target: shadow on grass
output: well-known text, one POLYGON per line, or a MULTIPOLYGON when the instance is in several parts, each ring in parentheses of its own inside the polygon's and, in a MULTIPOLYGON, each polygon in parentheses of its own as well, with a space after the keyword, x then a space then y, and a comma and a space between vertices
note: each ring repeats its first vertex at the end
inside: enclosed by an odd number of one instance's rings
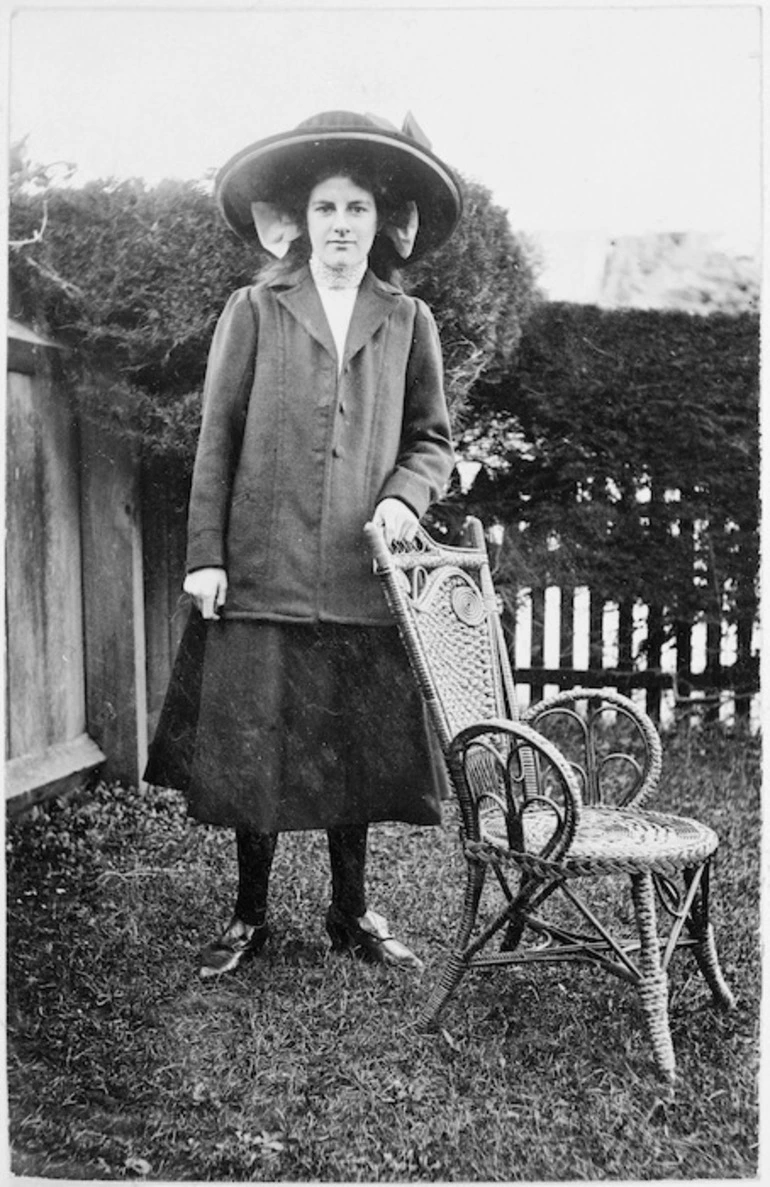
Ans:
POLYGON ((674 1097, 664 1095, 655 1077, 639 1010, 632 990, 589 969, 526 969, 467 978, 434 1035, 416 1034, 412 1022, 438 967, 442 943, 459 913, 463 871, 451 813, 443 830, 376 825, 371 836, 370 900, 427 961, 425 979, 332 957, 322 927, 329 892, 325 835, 312 833, 283 835, 274 865, 271 939, 262 956, 218 982, 197 978, 197 952, 230 912, 235 880, 234 845, 228 832, 190 824, 176 793, 101 786, 66 803, 54 803, 8 826, 8 1068, 12 1170, 18 1175, 79 1179, 402 1181, 745 1178, 756 1175, 759 837, 759 749, 756 741, 713 734, 668 739, 663 793, 653 806, 700 817, 722 836, 716 878, 715 919, 723 968, 740 1001, 731 1015, 714 1012, 705 985, 686 956, 679 956, 671 975, 671 1023, 681 1079, 674 1097))

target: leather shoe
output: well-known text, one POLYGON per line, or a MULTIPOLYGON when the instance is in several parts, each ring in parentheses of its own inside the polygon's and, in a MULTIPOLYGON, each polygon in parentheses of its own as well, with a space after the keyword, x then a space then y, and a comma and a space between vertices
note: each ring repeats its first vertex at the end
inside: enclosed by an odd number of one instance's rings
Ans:
POLYGON ((199 975, 203 978, 213 977, 235 969, 241 963, 257 954, 263 948, 268 936, 267 924, 256 926, 245 923, 235 916, 221 935, 207 945, 202 951, 199 975))
POLYGON ((383 917, 370 909, 361 917, 356 919, 343 912, 333 903, 327 911, 326 928, 332 942, 333 951, 346 952, 369 963, 377 963, 422 972, 424 966, 422 961, 406 946, 391 936, 387 922, 383 917))

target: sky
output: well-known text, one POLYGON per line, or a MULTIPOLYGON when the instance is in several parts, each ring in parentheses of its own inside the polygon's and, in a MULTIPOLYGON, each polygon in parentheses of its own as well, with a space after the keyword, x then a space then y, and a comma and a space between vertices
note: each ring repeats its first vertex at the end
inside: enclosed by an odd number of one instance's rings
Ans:
POLYGON ((338 108, 380 114, 399 126, 411 109, 441 158, 490 189, 496 202, 508 210, 512 228, 536 238, 543 255, 543 284, 555 298, 574 299, 601 256, 608 235, 691 230, 718 233, 743 250, 752 250, 759 240, 761 207, 760 7, 752 5, 538 5, 389 4, 237 5, 142 4, 116 8, 105 0, 91 7, 22 1, 8 17, 10 39, 7 129, 12 142, 26 135, 29 155, 38 162, 68 161, 77 165, 76 183, 95 177, 201 178, 253 140, 287 129, 316 112, 338 108))

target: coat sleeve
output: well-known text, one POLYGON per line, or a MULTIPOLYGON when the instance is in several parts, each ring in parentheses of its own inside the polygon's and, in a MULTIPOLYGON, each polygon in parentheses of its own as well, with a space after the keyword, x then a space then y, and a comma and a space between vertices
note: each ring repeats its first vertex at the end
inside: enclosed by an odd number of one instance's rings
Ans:
POLYGON ((232 295, 220 316, 210 348, 204 387, 202 421, 193 474, 188 519, 187 571, 208 566, 224 567, 226 559, 225 542, 233 478, 241 446, 244 425, 254 374, 258 334, 257 312, 251 299, 249 288, 242 288, 232 295))
POLYGON ((441 496, 447 484, 455 463, 450 424, 443 383, 443 365, 439 335, 432 313, 422 301, 417 300, 412 344, 407 367, 403 422, 399 452, 394 469, 383 485, 379 498, 394 497, 401 499, 421 518, 433 502, 441 496))

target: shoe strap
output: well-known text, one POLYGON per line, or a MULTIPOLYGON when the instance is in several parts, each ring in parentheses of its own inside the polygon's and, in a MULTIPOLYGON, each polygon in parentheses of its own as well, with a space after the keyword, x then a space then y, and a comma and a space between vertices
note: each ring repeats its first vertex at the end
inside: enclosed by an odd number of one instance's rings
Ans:
POLYGON ((249 945, 257 929, 256 925, 246 924, 235 916, 230 922, 218 941, 219 946, 236 950, 249 945), (233 934, 235 928, 238 928, 238 932, 233 934))
POLYGON ((393 937, 391 936, 388 923, 386 919, 375 911, 368 909, 366 913, 356 921, 361 930, 366 932, 381 942, 393 941, 393 937))

